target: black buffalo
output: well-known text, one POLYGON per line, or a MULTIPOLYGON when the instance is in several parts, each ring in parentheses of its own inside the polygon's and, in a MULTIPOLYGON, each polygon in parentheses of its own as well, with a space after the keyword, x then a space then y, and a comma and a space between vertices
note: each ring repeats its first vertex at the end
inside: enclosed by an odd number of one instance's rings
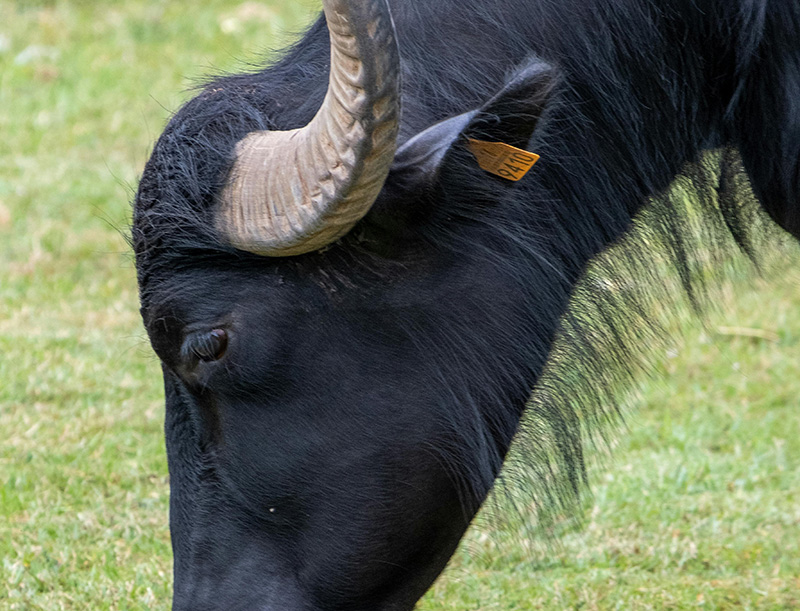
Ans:
MULTIPOLYGON (((545 502, 577 496, 584 477, 580 437, 604 412, 589 412, 591 399, 563 384, 528 402, 559 333, 586 362, 625 368, 626 315, 596 304, 577 318, 564 312, 590 260, 626 235, 650 201, 647 221, 692 291, 691 254, 683 238, 698 211, 680 207, 688 197, 748 254, 756 248, 752 220, 759 205, 782 229, 800 238, 800 2, 790 0, 325 0, 326 14, 276 63, 260 71, 215 79, 176 114, 157 143, 143 174, 135 205, 133 229, 143 320, 164 368, 176 610, 408 611, 442 570, 494 482, 522 418, 536 421, 527 432, 532 471, 541 475, 545 502), (470 140, 507 143, 542 156, 526 177, 514 159, 503 177, 480 169, 470 140), (668 195, 677 180, 683 196, 668 195)), ((597 368, 596 403, 620 379, 597 368)), ((654 264, 636 257, 643 274, 654 264)))

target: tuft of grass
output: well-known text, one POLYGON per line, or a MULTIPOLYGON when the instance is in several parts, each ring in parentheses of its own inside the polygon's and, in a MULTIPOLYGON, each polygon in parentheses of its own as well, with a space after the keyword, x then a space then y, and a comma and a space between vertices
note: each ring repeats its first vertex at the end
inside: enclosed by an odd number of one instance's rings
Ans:
MULTIPOLYGON (((159 366, 149 349, 138 318, 135 278, 125 237, 133 188, 155 138, 194 80, 209 72, 238 69, 286 41, 308 21, 314 2, 213 0, 199 5, 181 0, 0 0, 0 317, 0 609, 169 609, 171 562, 167 521, 168 485, 162 435, 163 408, 159 366)), ((419 607, 425 611, 511 609, 800 608, 800 375, 800 283, 789 275, 753 284, 743 278, 726 285, 720 301, 731 303, 704 328, 694 328, 663 357, 660 380, 648 383, 610 462, 594 471, 594 499, 585 528, 548 547, 526 542, 524 534, 503 532, 479 521, 446 572, 419 607), (736 332, 756 328, 761 337, 736 332)))

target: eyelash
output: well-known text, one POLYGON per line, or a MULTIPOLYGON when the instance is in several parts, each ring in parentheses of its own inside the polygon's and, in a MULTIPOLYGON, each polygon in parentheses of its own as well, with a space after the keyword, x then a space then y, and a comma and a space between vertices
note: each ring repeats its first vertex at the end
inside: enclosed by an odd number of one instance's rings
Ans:
POLYGON ((208 332, 195 334, 187 338, 184 344, 182 352, 185 358, 208 363, 214 362, 223 358, 227 351, 229 338, 227 332, 223 329, 215 329, 208 332))

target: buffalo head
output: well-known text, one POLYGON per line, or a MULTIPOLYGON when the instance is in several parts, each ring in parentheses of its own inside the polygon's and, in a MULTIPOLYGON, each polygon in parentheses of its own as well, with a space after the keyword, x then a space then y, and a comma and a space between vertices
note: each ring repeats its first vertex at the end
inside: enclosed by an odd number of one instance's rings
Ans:
POLYGON ((525 270, 506 261, 523 250, 513 232, 530 212, 520 216, 513 184, 482 172, 466 146, 471 137, 523 146, 531 139, 552 90, 553 70, 533 59, 508 77, 496 76, 494 96, 460 113, 434 122, 412 98, 401 121, 402 70, 397 35, 386 1, 325 0, 326 28, 316 27, 292 54, 267 72, 223 79, 209 86, 172 119, 145 170, 137 197, 133 227, 144 322, 163 367, 167 408, 166 435, 170 471, 176 610, 410 610, 444 567, 499 470, 568 293, 566 274, 550 280, 562 288, 536 291, 551 271, 544 263, 525 270), (526 303, 535 297, 541 314, 532 319, 526 303))

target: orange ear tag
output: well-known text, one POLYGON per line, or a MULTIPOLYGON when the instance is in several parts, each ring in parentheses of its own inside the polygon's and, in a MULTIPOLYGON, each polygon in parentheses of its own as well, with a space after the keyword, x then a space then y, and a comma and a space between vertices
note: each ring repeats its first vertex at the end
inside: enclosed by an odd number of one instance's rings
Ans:
POLYGON ((501 142, 492 142, 468 139, 468 148, 476 158, 481 169, 511 181, 517 181, 524 177, 539 159, 538 155, 501 142))

